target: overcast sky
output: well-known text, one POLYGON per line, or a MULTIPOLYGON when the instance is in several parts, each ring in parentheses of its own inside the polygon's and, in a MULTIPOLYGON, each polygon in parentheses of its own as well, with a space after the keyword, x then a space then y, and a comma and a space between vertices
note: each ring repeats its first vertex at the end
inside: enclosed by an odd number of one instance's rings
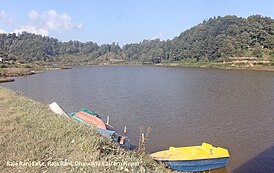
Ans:
POLYGON ((101 44, 106 43, 118 42, 121 46, 127 43, 137 43, 145 39, 152 39, 159 38, 162 40, 171 39, 185 30, 190 28, 206 19, 216 16, 235 15, 242 17, 257 14, 274 18, 274 1, 270 0, 185 0, 187 1, 179 0, 38 0, 0 0, 0 32, 4 32, 9 33, 14 32, 18 33, 25 31, 48 36, 56 38, 62 41, 77 40, 84 42, 91 41, 101 44))

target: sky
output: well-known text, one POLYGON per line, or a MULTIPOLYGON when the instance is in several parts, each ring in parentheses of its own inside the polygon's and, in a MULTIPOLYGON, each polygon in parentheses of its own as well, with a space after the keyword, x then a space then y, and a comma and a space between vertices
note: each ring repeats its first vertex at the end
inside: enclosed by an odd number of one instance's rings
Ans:
POLYGON ((39 34, 56 38, 61 41, 78 40, 82 42, 92 41, 99 44, 112 43, 114 42, 123 45, 130 43, 138 43, 145 39, 154 39, 158 38, 162 40, 172 39, 177 36, 182 32, 210 18, 215 16, 236 15, 240 17, 246 17, 257 14, 274 18, 274 0, 175 0, 38 0, 0 0, 0 33, 20 33, 23 31, 39 34))

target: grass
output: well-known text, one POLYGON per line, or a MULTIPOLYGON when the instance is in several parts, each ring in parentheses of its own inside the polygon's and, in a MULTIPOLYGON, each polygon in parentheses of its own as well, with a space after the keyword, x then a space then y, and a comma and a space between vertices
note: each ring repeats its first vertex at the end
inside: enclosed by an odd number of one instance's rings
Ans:
POLYGON ((92 127, 89 127, 68 118, 56 115, 47 110, 47 106, 25 97, 18 93, 0 87, 0 148, 0 172, 10 173, 11 172, 99 172, 103 173, 114 172, 170 172, 170 170, 166 169, 163 164, 158 164, 149 157, 149 155, 144 153, 140 154, 134 151, 126 151, 110 141, 109 139, 101 137, 92 127))

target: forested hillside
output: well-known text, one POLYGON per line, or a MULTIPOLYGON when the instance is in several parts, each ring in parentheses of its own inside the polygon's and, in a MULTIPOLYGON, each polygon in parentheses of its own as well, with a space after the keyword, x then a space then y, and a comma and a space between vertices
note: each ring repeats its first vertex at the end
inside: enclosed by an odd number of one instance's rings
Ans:
POLYGON ((108 44, 99 46, 95 43, 91 42, 82 43, 78 41, 61 42, 56 39, 39 35, 32 34, 30 33, 24 32, 18 35, 14 34, 0 34, 0 54, 7 55, 10 57, 16 57, 18 60, 31 62, 34 61, 54 61, 58 56, 71 55, 86 55, 90 57, 90 59, 95 59, 109 52, 117 52, 121 50, 119 46, 114 43, 110 45, 108 44))
POLYGON ((164 41, 160 42, 159 40, 144 41, 139 44, 131 44, 123 46, 123 51, 125 51, 129 59, 137 59, 141 61, 146 60, 155 62, 159 58, 162 60, 176 61, 188 58, 192 58, 198 60, 203 59, 215 60, 219 58, 225 58, 233 56, 244 56, 249 55, 258 57, 262 57, 263 53, 262 49, 274 49, 274 20, 268 17, 264 17, 257 15, 255 16, 251 16, 247 18, 240 18, 235 16, 215 17, 208 20, 183 32, 177 37, 171 40, 164 41))
POLYGON ((73 61, 96 62, 112 60, 133 61, 147 63, 158 63, 164 61, 179 61, 185 59, 191 59, 198 61, 202 59, 213 60, 224 59, 230 57, 254 56, 259 57, 265 56, 265 49, 269 50, 267 56, 274 56, 273 47, 274 49, 274 20, 268 17, 264 17, 259 15, 255 15, 247 18, 242 18, 235 16, 216 17, 208 19, 197 25, 183 32, 177 37, 173 38, 172 40, 162 41, 158 39, 152 40, 145 40, 140 43, 125 44, 122 48, 116 43, 99 45, 95 43, 91 42, 82 43, 78 41, 61 42, 56 39, 28 33, 24 32, 18 35, 14 34, 0 34, 0 55, 16 59, 22 61, 30 62, 37 61, 73 61))

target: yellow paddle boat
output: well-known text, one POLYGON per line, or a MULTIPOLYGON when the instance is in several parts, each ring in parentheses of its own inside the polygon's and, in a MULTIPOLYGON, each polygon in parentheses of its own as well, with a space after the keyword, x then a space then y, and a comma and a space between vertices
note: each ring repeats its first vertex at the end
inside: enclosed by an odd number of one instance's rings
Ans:
POLYGON ((228 150, 220 147, 214 147, 210 144, 206 143, 204 143, 200 146, 178 147, 179 148, 174 147, 170 147, 169 150, 162 151, 151 154, 151 157, 155 160, 160 162, 164 162, 167 166, 173 170, 180 171, 185 171, 192 172, 208 170, 214 169, 226 166, 228 162, 228 158, 230 157, 228 150))

